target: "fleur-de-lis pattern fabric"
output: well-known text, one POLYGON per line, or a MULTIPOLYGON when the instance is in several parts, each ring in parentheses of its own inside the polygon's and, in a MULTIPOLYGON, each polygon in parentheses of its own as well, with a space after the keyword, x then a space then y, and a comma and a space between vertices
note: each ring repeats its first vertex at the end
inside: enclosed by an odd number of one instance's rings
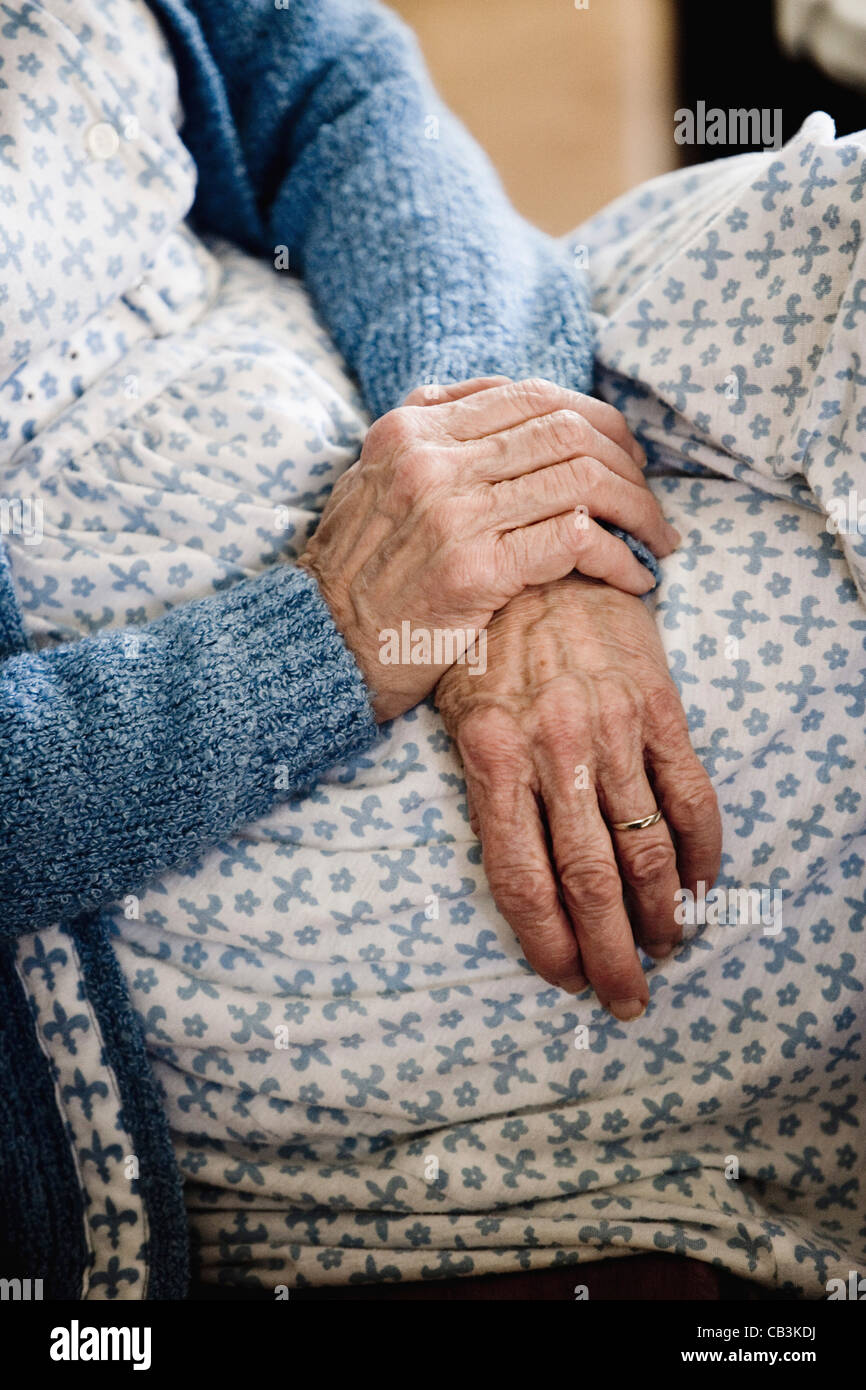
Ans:
POLYGON ((85 1198, 85 1235, 88 1260, 79 1296, 86 1300, 143 1299, 148 1293, 148 1215, 138 1192, 138 1159, 125 1125, 116 1077, 106 1061, 102 1033, 90 999, 80 988, 81 968, 74 936, 60 925, 23 939, 17 950, 17 972, 29 996, 41 1046, 51 1060, 57 1108, 64 1121, 69 1141, 77 1157, 78 1175, 85 1198))
MULTIPOLYGON (((153 360, 153 339, 167 329, 180 341, 185 324, 199 318, 215 264, 183 225, 195 188, 195 168, 177 133, 180 116, 175 73, 155 20, 145 4, 130 4, 121 15, 105 3, 77 2, 52 9, 38 2, 5 7, 0 18, 0 91, 3 113, 0 162, 0 496, 42 501, 40 470, 61 462, 72 471, 84 441, 95 441, 117 414, 117 400, 137 399, 173 380, 177 369, 153 360), (80 398, 88 403, 80 422, 73 407, 80 398)), ((50 1060, 57 1108, 71 1145, 84 1199, 85 1266, 80 1293, 87 1300, 142 1299, 149 1293, 149 1219, 138 1188, 138 1156, 130 1139, 116 1077, 94 1005, 83 985, 75 933, 58 926, 18 941, 17 971, 30 1003, 39 1044, 50 1060)), ((33 636, 39 641, 38 607, 51 608, 52 583, 46 580, 41 597, 29 589, 33 636)), ((24 511, 24 534, 3 541, 40 544, 34 511, 24 511)), ((73 521, 56 494, 48 506, 58 505, 63 526, 73 521)))
MULTIPOLYGON (((649 444, 656 487, 685 539, 652 602, 698 749, 718 789, 726 829, 722 885, 780 893, 782 922, 700 925, 670 962, 650 964, 651 1007, 636 1025, 617 1024, 587 995, 570 999, 533 975, 487 889, 455 753, 429 701, 388 726, 372 752, 334 770, 315 791, 112 909, 114 940, 165 1096, 202 1278, 262 1285, 399 1280, 527 1268, 653 1249, 690 1254, 783 1289, 821 1297, 828 1278, 866 1267, 866 1203, 862 1189, 864 838, 864 536, 829 530, 830 499, 866 496, 866 379, 860 357, 866 272, 861 232, 866 146, 819 121, 785 149, 667 178, 635 193, 574 234, 588 254, 600 334, 600 385, 649 444)), ((0 252, 0 356, 13 383, 0 397, 0 434, 28 441, 2 456, 4 491, 44 502, 43 538, 7 537, 14 582, 31 635, 44 644, 146 620, 300 551, 336 476, 357 457, 368 420, 299 282, 218 243, 206 246, 183 225, 193 174, 162 113, 175 109, 173 74, 147 10, 136 7, 141 42, 118 56, 111 8, 93 1, 90 25, 58 34, 37 4, 7 9, 2 80, 29 94, 28 63, 71 64, 92 78, 97 94, 79 119, 84 77, 54 113, 23 106, 16 140, 35 140, 25 167, 13 145, 0 148, 0 197, 26 198, 24 167, 37 186, 23 240, 0 252), (70 184, 86 133, 108 113, 116 83, 129 85, 130 147, 105 159, 91 187, 70 184), (35 245, 44 208, 92 270, 60 276, 35 245), (113 55, 110 81, 86 65, 95 43, 113 55), (50 120, 63 129, 39 158, 39 128, 50 120), (67 208, 83 202, 92 249, 67 208)), ((115 1115, 95 1111, 75 1142, 92 1153, 89 1195, 114 1222, 102 1272, 132 1271, 143 1234, 98 1182, 124 1146, 115 1115)), ((84 1029, 65 994, 60 959, 28 972, 38 938, 21 940, 18 959, 63 1083, 60 1051, 84 1029)))

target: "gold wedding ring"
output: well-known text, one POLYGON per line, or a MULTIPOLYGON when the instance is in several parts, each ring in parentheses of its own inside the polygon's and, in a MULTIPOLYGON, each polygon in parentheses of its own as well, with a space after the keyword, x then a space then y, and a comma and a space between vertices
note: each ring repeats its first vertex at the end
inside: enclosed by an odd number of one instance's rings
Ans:
POLYGON ((656 824, 661 818, 662 813, 659 808, 653 813, 640 819, 612 823, 611 828, 621 831, 630 830, 637 830, 649 827, 656 824))

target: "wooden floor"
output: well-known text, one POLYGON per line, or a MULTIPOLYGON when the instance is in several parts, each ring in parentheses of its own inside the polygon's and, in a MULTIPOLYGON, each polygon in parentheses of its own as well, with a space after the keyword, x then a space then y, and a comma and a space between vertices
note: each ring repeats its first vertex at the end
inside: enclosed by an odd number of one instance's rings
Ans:
POLYGON ((518 209, 547 230, 561 234, 635 183, 677 165, 677 148, 672 139, 674 124, 672 0, 589 0, 589 9, 577 9, 573 0, 389 0, 416 31, 441 94, 492 156, 518 209))

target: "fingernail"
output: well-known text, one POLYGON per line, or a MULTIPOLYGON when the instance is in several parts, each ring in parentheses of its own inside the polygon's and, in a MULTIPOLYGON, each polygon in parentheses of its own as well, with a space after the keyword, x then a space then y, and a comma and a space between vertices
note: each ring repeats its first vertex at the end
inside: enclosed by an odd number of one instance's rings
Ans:
POLYGON ((570 977, 562 982, 562 987, 566 992, 577 994, 583 992, 587 987, 587 981, 579 976, 570 977))
POLYGON ((667 941, 651 941, 646 943, 645 952, 658 962, 662 962, 672 956, 675 948, 667 941))
POLYGON ((669 537, 672 544, 676 547, 682 543, 682 536, 674 527, 668 524, 667 528, 669 537))
POLYGON ((611 1001, 608 1006, 610 1011, 618 1020, 626 1022, 639 1018, 645 1011, 646 1005, 636 998, 611 1001))

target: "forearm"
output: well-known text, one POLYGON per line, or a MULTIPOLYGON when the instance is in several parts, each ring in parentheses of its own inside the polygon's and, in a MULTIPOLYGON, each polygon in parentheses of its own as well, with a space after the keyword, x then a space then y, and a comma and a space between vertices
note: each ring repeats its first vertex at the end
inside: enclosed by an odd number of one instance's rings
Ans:
POLYGON ((373 742, 375 726, 363 681, 309 575, 282 565, 223 594, 178 608, 154 623, 132 632, 113 631, 44 653, 15 656, 0 665, 0 935, 26 931, 103 904, 142 886, 153 875, 187 862, 236 827, 266 815, 276 803, 313 784, 325 770, 373 742))
POLYGON ((539 375, 585 391, 591 382, 592 349, 585 278, 560 245, 528 224, 513 211, 488 160, 438 100, 409 30, 382 6, 362 0, 295 0, 286 10, 275 10, 271 0, 227 0, 217 7, 202 0, 151 0, 173 39, 186 118, 182 135, 205 176, 201 178, 194 212, 203 226, 273 257, 275 246, 286 246, 376 416, 397 404, 412 387, 431 377, 441 381, 497 371, 516 377, 539 375), (214 105, 214 75, 220 100, 214 105))
POLYGON ((592 383, 592 338, 585 280, 557 244, 515 214, 486 158, 442 105, 420 69, 391 73, 332 124, 323 93, 323 128, 316 132, 276 197, 271 220, 272 238, 280 240, 292 208, 305 211, 299 254, 304 277, 341 351, 357 375, 374 416, 394 407, 413 387, 499 373, 515 378, 539 376, 585 392, 592 383), (342 168, 335 151, 352 150, 351 164, 342 168), (424 126, 436 121, 437 139, 425 139, 424 126))

